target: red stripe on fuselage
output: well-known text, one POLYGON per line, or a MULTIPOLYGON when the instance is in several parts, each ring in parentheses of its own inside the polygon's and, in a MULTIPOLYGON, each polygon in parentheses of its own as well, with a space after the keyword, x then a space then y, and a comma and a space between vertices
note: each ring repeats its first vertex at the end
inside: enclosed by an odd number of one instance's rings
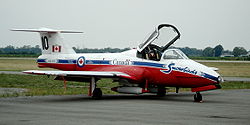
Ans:
POLYGON ((38 63, 38 67, 43 68, 53 68, 65 71, 75 71, 76 69, 76 64, 67 64, 53 63, 38 63))
POLYGON ((86 64, 82 67, 80 67, 75 64, 69 64, 49 63, 40 63, 38 64, 44 67, 48 67, 62 70, 67 71, 113 71, 122 72, 134 77, 138 78, 137 79, 136 83, 138 83, 145 82, 146 78, 148 80, 149 84, 162 85, 173 87, 187 87, 189 88, 198 87, 216 84, 218 82, 196 75, 172 70, 170 74, 166 74, 160 71, 162 69, 160 68, 144 66, 123 65, 104 65, 86 64))

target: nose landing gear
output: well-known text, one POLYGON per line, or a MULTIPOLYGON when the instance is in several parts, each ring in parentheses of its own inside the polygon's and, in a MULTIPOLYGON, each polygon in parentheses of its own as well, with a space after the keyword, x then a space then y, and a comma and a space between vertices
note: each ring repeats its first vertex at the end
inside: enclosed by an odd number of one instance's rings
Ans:
POLYGON ((201 96, 200 92, 196 92, 196 94, 194 96, 194 102, 202 102, 202 94, 201 96))

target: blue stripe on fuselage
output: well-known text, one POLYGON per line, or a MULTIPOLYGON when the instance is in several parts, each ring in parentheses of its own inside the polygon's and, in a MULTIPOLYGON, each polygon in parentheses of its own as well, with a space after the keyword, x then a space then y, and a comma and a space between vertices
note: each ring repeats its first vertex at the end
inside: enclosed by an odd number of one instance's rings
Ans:
POLYGON ((37 59, 37 63, 46 63, 46 59, 37 59))
POLYGON ((164 68, 164 64, 154 63, 149 62, 145 62, 133 61, 133 65, 142 66, 156 67, 159 68, 164 68))
POLYGON ((86 64, 110 64, 110 61, 108 60, 86 60, 86 64))
POLYGON ((209 74, 205 73, 203 73, 202 76, 208 79, 215 80, 213 81, 218 81, 218 78, 209 74))
MULTIPOLYGON (((76 64, 76 60, 65 60, 59 59, 55 62, 57 63, 70 64, 76 64)), ((45 60, 47 59, 37 59, 37 63, 49 63, 45 60)))
POLYGON ((69 60, 58 60, 58 63, 69 63, 69 60))
POLYGON ((76 60, 63 60, 60 59, 56 62, 60 63, 69 64, 76 64, 76 60))

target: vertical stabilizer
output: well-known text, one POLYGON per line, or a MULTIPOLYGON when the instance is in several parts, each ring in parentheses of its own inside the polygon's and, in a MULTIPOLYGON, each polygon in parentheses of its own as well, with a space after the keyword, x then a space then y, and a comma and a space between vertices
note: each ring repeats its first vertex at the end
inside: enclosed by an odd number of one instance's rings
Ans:
POLYGON ((14 29, 11 31, 17 31, 34 32, 39 32, 40 34, 41 40, 41 44, 42 54, 74 54, 75 52, 72 48, 64 44, 66 43, 63 42, 63 38, 61 37, 61 33, 81 33, 83 32, 74 31, 70 31, 56 30, 45 28, 41 28, 39 29, 14 29))

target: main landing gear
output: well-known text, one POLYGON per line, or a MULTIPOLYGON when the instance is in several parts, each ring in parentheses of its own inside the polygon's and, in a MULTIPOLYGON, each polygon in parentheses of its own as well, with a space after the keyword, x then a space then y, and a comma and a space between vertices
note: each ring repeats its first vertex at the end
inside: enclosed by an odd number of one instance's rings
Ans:
POLYGON ((97 99, 101 99, 102 97, 102 90, 99 88, 95 88, 92 94, 92 98, 97 99))
POLYGON ((202 102, 202 94, 201 96, 200 92, 196 92, 196 94, 194 96, 194 101, 197 102, 202 102))
POLYGON ((91 77, 90 85, 89 90, 89 94, 87 95, 92 96, 93 99, 101 99, 102 97, 102 90, 100 88, 96 88, 97 84, 96 86, 96 79, 93 77, 91 77))
POLYGON ((164 97, 166 94, 166 88, 163 86, 158 86, 157 96, 162 97, 164 97))

